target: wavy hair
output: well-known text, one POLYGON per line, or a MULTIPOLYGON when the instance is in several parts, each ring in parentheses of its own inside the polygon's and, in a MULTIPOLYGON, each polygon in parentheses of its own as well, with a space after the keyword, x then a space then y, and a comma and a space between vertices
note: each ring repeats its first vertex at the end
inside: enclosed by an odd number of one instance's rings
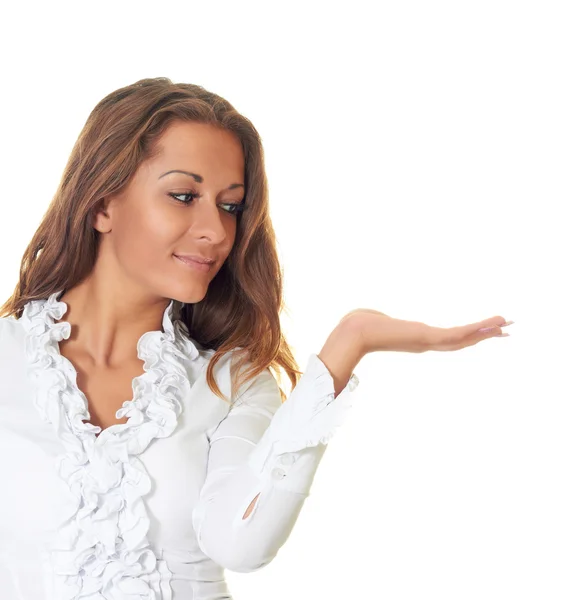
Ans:
POLYGON ((210 284, 205 297, 199 303, 183 305, 180 315, 190 334, 203 348, 215 350, 207 369, 206 380, 213 393, 228 402, 214 379, 213 369, 223 355, 231 351, 243 358, 244 353, 249 367, 244 377, 240 378, 241 364, 237 370, 235 390, 267 368, 274 371, 283 403, 287 398, 281 386, 281 369, 285 371, 294 390, 301 372, 282 332, 279 315, 286 307, 283 301, 282 282, 283 272, 276 250, 276 239, 269 213, 268 189, 261 138, 252 123, 223 98, 195 84, 174 83, 167 77, 146 78, 111 92, 94 107, 75 143, 55 194, 22 257, 18 282, 12 295, 0 308, 0 317, 12 316, 19 320, 28 301, 46 298, 56 291, 71 289, 89 275, 96 261, 100 234, 93 226, 92 217, 102 199, 126 186, 142 162, 156 156, 160 137, 173 120, 192 121, 214 125, 234 133, 242 144, 245 163, 246 210, 239 214, 234 245, 228 257, 210 284))

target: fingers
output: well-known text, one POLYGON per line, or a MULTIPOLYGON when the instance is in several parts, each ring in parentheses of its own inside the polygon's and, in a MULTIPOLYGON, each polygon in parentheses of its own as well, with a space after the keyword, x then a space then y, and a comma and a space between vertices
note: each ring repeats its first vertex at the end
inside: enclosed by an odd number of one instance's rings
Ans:
MULTIPOLYGON (((478 332, 483 333, 488 333, 498 329, 502 327, 505 327, 514 323, 514 321, 505 321, 505 322, 497 326, 495 326, 485 327, 478 330, 478 332)), ((502 335, 502 332, 501 334, 498 335, 502 335)), ((508 335, 510 334, 505 334, 508 335)))

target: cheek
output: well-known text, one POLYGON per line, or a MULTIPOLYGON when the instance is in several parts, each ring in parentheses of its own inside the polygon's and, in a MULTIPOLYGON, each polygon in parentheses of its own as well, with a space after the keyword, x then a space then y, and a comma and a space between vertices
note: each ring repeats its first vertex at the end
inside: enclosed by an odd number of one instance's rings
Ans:
POLYGON ((133 210, 128 212, 127 217, 120 220, 119 234, 115 239, 116 252, 121 263, 130 267, 148 268, 152 265, 159 265, 162 269, 163 261, 173 252, 175 241, 182 234, 182 221, 174 216, 174 211, 167 211, 165 207, 160 209, 148 206, 145 210, 133 210))

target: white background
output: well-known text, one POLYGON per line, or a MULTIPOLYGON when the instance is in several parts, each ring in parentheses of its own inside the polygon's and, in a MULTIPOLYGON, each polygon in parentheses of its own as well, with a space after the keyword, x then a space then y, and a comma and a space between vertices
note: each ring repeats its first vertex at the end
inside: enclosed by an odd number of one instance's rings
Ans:
POLYGON ((16 284, 21 256, 55 191, 72 146, 91 109, 106 93, 145 77, 166 76, 175 81, 197 83, 221 95, 254 122, 264 140, 274 223, 285 272, 285 328, 302 370, 310 353, 318 352, 338 320, 353 307, 370 307, 396 317, 441 326, 461 325, 498 315, 514 321, 508 338, 491 339, 461 351, 419 354, 380 352, 365 356, 355 371, 360 381, 351 415, 330 444, 293 533, 272 564, 253 574, 226 573, 235 600, 373 599, 378 600, 562 600, 565 596, 565 483, 563 307, 565 108, 565 24, 561 2, 480 0, 431 2, 171 2, 23 3, 3 10, 1 108, 2 116, 0 226, 0 296, 4 302, 16 284))

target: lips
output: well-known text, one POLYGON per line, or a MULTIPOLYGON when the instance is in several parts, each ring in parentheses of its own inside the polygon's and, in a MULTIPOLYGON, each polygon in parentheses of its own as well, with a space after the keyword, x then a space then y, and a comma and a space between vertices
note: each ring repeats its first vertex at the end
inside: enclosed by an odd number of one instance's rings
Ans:
POLYGON ((181 263, 187 267, 191 269, 203 272, 210 272, 214 263, 197 262, 197 261, 177 255, 173 256, 181 263))
POLYGON ((201 255, 174 255, 181 259, 189 260, 200 263, 201 264, 212 264, 216 261, 214 259, 200 256, 201 255))

